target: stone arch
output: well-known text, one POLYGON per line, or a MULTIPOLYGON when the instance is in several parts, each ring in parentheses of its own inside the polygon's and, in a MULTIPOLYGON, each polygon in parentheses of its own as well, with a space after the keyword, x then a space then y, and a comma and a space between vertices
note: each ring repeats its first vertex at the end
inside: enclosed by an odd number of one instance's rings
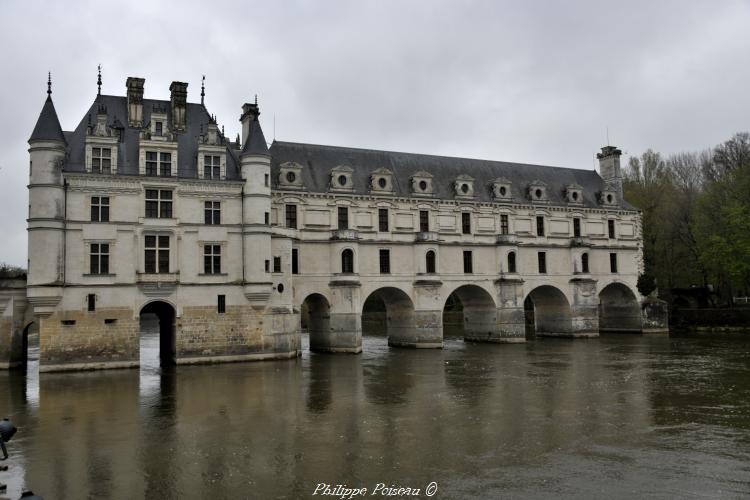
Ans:
POLYGON ((369 294, 363 303, 362 310, 362 325, 363 335, 368 330, 378 329, 385 332, 388 339, 388 345, 392 346, 415 347, 416 317, 414 304, 409 295, 401 289, 393 287, 383 287, 377 289, 369 294))
POLYGON ((493 337, 497 329, 497 310, 495 302, 491 294, 483 288, 477 285, 466 284, 458 287, 450 294, 446 300, 443 313, 443 328, 445 332, 463 335, 464 340, 473 341, 487 341, 493 337))
POLYGON ((309 332, 310 346, 310 351, 330 351, 331 330, 330 321, 330 312, 331 308, 329 300, 323 295, 319 293, 311 293, 303 301, 300 308, 300 330, 309 332))
POLYGON ((141 309, 139 314, 141 327, 141 339, 143 339, 143 330, 150 316, 156 316, 158 321, 159 353, 159 359, 162 366, 176 364, 176 323, 177 311, 174 305, 164 300, 159 299, 147 302, 141 309))
POLYGON ((556 287, 551 285, 542 285, 535 288, 528 293, 524 302, 524 307, 526 315, 527 336, 571 336, 573 332, 572 327, 572 313, 570 304, 564 293, 556 287))
POLYGON ((39 330, 37 321, 31 321, 26 324, 21 331, 21 341, 20 350, 15 357, 17 362, 16 366, 24 371, 28 371, 29 361, 34 361, 38 362, 39 358, 39 330), (30 336, 34 337, 30 340, 30 336))
POLYGON ((601 332, 623 332, 640 333, 642 330, 642 320, 640 304, 637 297, 634 293, 627 285, 617 282, 612 282, 604 287, 599 293, 599 327, 601 332))

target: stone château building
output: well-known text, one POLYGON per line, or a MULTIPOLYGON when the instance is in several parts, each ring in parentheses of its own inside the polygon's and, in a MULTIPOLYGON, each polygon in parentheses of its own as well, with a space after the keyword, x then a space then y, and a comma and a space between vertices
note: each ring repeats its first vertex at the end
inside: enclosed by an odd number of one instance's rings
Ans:
MULTIPOLYGON (((162 359, 186 363, 293 357, 299 355, 301 322, 309 333, 313 351, 361 352, 362 316, 367 307, 384 310, 388 341, 391 346, 442 347, 445 303, 460 303, 466 340, 522 343, 528 334, 590 338, 606 330, 642 331, 640 299, 635 286, 641 263, 640 214, 623 200, 619 149, 608 145, 599 153, 600 175, 596 171, 274 141, 269 149, 260 124, 258 102, 242 105, 242 136, 229 141, 203 103, 188 103, 186 83, 172 82, 170 101, 145 99, 143 78, 127 78, 125 96, 97 95, 73 131, 63 131, 49 94, 30 138, 27 300, 40 331, 40 367, 42 371, 139 365, 139 316, 150 311, 160 317, 162 359)), ((9 325, 18 338, 24 324, 9 325)))

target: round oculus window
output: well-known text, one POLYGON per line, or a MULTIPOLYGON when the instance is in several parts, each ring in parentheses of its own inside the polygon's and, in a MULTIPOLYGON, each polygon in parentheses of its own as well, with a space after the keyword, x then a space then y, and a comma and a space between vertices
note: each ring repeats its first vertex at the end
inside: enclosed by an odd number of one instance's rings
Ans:
POLYGON ((290 183, 294 183, 296 179, 296 175, 295 173, 290 171, 291 172, 287 172, 286 177, 287 182, 290 183))
POLYGON ((505 186, 501 186, 499 189, 500 196, 506 196, 507 192, 507 188, 505 186))
POLYGON ((426 191, 428 186, 427 182, 424 180, 423 180, 419 182, 419 187, 421 191, 426 191))
POLYGON ((461 185, 461 191, 465 194, 469 192, 469 185, 464 183, 464 184, 461 185))
POLYGON ((343 175, 340 175, 338 178, 338 182, 340 186, 346 186, 346 185, 348 181, 347 176, 343 175))
POLYGON ((378 182, 378 186, 382 189, 386 188, 387 182, 385 178, 384 177, 380 177, 377 182, 378 182))
POLYGON ((284 289, 284 285, 283 284, 279 284, 278 283, 277 288, 278 293, 283 293, 284 289))
POLYGON ((536 189, 535 192, 535 196, 538 200, 539 199, 542 197, 542 190, 540 189, 536 189))

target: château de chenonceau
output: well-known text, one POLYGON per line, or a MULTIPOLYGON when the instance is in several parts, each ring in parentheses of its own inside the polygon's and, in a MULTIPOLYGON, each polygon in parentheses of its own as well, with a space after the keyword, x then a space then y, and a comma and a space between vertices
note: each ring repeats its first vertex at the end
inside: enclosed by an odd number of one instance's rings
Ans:
POLYGON ((21 364, 29 327, 39 328, 40 371, 139 366, 140 318, 149 313, 159 317, 161 361, 182 364, 298 357, 303 332, 309 332, 310 350, 347 353, 362 351, 363 318, 369 309, 380 313, 390 347, 442 348, 446 310, 458 311, 461 330, 466 341, 516 343, 535 336, 594 337, 605 331, 641 332, 665 329, 663 312, 654 312, 635 287, 642 265, 641 214, 623 199, 619 149, 606 145, 598 155, 599 171, 276 141, 268 146, 261 127, 258 101, 241 105, 241 134, 230 141, 203 103, 187 102, 187 83, 172 82, 169 101, 144 98, 145 79, 130 77, 123 97, 97 94, 72 131, 63 131, 48 86, 48 95, 29 140, 28 272, 26 282, 0 290, 0 368, 21 364))

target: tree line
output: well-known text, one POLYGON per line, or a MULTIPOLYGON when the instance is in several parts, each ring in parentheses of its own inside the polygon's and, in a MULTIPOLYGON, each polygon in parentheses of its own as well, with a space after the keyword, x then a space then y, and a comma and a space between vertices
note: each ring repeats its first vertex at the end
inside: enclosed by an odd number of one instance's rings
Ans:
POLYGON ((750 133, 738 133, 718 146, 702 151, 673 154, 666 157, 650 149, 638 157, 631 157, 623 172, 623 186, 625 200, 642 211, 644 273, 639 280, 639 288, 645 295, 656 287, 664 297, 672 288, 711 285, 724 304, 731 304, 732 297, 750 295, 750 133))

